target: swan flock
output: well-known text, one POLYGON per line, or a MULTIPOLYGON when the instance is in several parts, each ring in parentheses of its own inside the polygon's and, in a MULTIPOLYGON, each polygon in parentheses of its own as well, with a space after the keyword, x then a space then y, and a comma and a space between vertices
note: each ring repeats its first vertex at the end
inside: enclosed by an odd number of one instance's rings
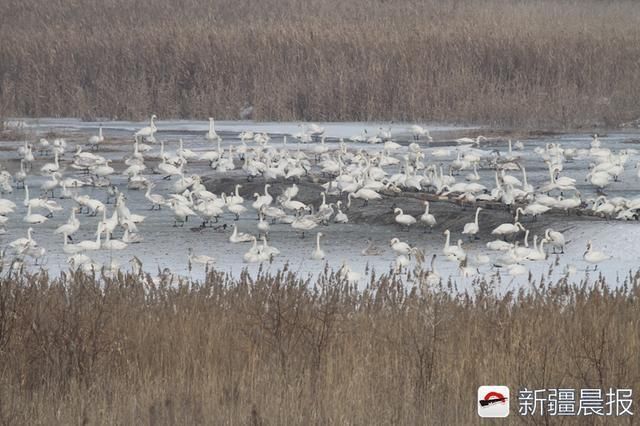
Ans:
POLYGON ((206 253, 196 253, 188 240, 208 232, 226 232, 229 248, 245 246, 237 256, 244 263, 271 262, 282 253, 273 242, 306 246, 295 253, 311 262, 342 261, 340 275, 353 282, 361 278, 354 261, 331 249, 341 241, 341 232, 359 225, 389 226, 395 235, 382 248, 375 245, 381 239, 343 235, 361 256, 395 256, 392 265, 398 273, 431 253, 430 276, 441 276, 435 271, 436 257, 452 263, 460 275, 466 277, 494 269, 513 276, 526 274, 530 265, 547 261, 550 256, 566 256, 565 248, 572 244, 587 247, 582 256, 568 260, 594 268, 613 259, 594 234, 582 242, 572 241, 557 222, 572 215, 599 217, 608 223, 639 220, 640 198, 610 197, 606 191, 638 177, 625 175, 638 152, 633 148, 613 150, 597 135, 579 145, 563 146, 562 142, 532 142, 528 151, 525 144, 481 136, 440 140, 423 126, 411 125, 403 129, 380 127, 376 133, 368 129, 349 137, 330 137, 325 127, 311 123, 298 126, 298 131, 281 136, 254 130, 235 132, 219 130, 211 117, 201 134, 187 138, 164 133, 156 115, 151 115, 148 124, 126 135, 100 124, 96 133, 72 143, 63 138, 20 141, 10 159, 19 168, 11 173, 9 166, 0 171, 0 226, 3 233, 11 234, 18 218, 28 227, 22 236, 3 243, 2 260, 16 265, 44 263, 48 253, 59 249, 36 242, 43 233, 54 235, 71 268, 114 272, 121 267, 116 253, 155 244, 144 230, 149 217, 159 226, 184 229, 185 241, 171 250, 172 255, 208 269, 221 264, 218 250, 210 245, 206 253), (582 176, 568 175, 577 160, 589 165, 582 176), (114 155, 114 143, 124 144, 125 156, 114 155), (94 253, 109 252, 109 261, 99 262, 94 253), (231 179, 231 186, 223 191, 219 179, 231 179), (527 174, 527 169, 544 169, 546 173, 527 174), (460 224, 452 218, 463 216, 465 220, 460 224), (548 216, 556 220, 549 227, 548 216), (258 190, 244 191, 245 185, 258 190))

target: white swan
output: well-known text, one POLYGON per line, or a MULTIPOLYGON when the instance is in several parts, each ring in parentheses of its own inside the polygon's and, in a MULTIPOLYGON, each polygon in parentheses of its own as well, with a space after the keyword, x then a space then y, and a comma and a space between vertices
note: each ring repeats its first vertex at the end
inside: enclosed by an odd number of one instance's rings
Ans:
POLYGON ((85 240, 80 242, 75 245, 83 250, 88 251, 99 250, 101 246, 102 225, 99 222, 96 234, 96 241, 90 240, 85 240))
POLYGON ((524 227, 518 222, 513 223, 504 223, 495 228, 491 233, 493 235, 499 235, 505 237, 517 233, 521 230, 524 231, 524 227))
POLYGON ((488 242, 486 245, 488 249, 495 251, 506 251, 511 250, 514 246, 513 244, 506 242, 502 240, 493 240, 495 241, 488 242))
POLYGON ((148 140, 154 140, 154 134, 156 133, 157 129, 157 128, 154 122, 157 118, 156 114, 152 114, 150 118, 150 125, 142 128, 136 132, 135 132, 134 136, 137 137, 142 137, 148 140))
POLYGON ((132 244, 139 243, 145 240, 144 239, 141 235, 140 235, 131 231, 130 230, 130 224, 131 223, 127 222, 124 224, 125 228, 125 229, 124 233, 122 237, 122 241, 128 244, 132 244))
POLYGON ((92 147, 97 148, 99 144, 103 142, 104 140, 102 125, 100 125, 98 135, 93 135, 89 138, 88 142, 92 147))
POLYGON ((269 233, 270 227, 269 223, 264 219, 264 214, 262 209, 260 210, 259 211, 259 220, 257 226, 258 230, 264 235, 266 235, 269 233))
POLYGON ((441 277, 435 267, 435 262, 437 255, 434 253, 431 260, 430 269, 428 272, 424 283, 421 287, 421 291, 424 293, 428 290, 428 286, 432 286, 436 285, 441 281, 441 277))
POLYGON ((22 237, 15 240, 9 243, 9 246, 17 252, 23 251, 26 247, 38 245, 32 237, 32 235, 34 232, 32 227, 27 228, 27 237, 22 237))
POLYGON ((409 128, 415 140, 418 140, 423 137, 426 137, 429 142, 432 142, 433 140, 428 130, 428 129, 422 127, 422 126, 417 125, 413 125, 409 128))
POLYGON ((288 210, 296 211, 305 210, 307 209, 307 205, 299 201, 295 200, 292 200, 290 197, 281 202, 282 207, 283 207, 288 210))
POLYGON ((534 237, 534 249, 526 256, 526 260, 533 261, 542 261, 547 259, 547 255, 544 249, 544 244, 548 241, 544 238, 542 238, 538 247, 537 242, 538 237, 536 234, 534 237))
POLYGON ((236 224, 233 224, 233 232, 231 236, 229 238, 229 242, 233 243, 237 243, 250 242, 255 238, 251 235, 246 233, 238 232, 238 230, 236 224))
POLYGON ((475 138, 471 138, 467 137, 459 138, 454 141, 458 143, 459 144, 474 144, 479 146, 481 141, 485 141, 488 139, 487 138, 481 135, 480 135, 475 138))
POLYGON ((25 193, 25 197, 23 203, 24 206, 35 208, 47 209, 49 212, 49 217, 56 211, 62 211, 63 207, 53 200, 42 198, 37 198, 29 199, 29 186, 24 184, 25 193))
POLYGON ((401 242, 398 238, 394 238, 390 241, 390 245, 393 250, 399 255, 410 255, 413 249, 408 243, 404 242, 401 242))
POLYGON ((241 186, 243 185, 237 184, 235 186, 235 192, 231 195, 225 198, 228 205, 235 204, 241 204, 245 201, 243 197, 239 195, 239 189, 243 187, 241 186))
POLYGON ((437 222, 434 216, 434 215, 429 212, 430 205, 428 201, 424 202, 425 207, 425 211, 420 217, 420 221, 430 228, 431 230, 435 225, 436 227, 437 222))
POLYGON ((101 244, 101 249, 116 251, 117 250, 121 250, 125 249, 128 245, 126 242, 119 240, 110 238, 110 233, 106 232, 105 242, 104 240, 101 244))
POLYGON ((396 223, 400 224, 402 226, 406 226, 408 231, 410 226, 416 223, 416 219, 412 216, 410 215, 404 214, 401 208, 396 208, 394 209, 395 219, 396 223))
POLYGON ((81 252, 84 251, 84 248, 80 247, 75 244, 69 244, 67 235, 63 234, 63 253, 71 255, 76 254, 81 252))
POLYGON ((598 266, 597 264, 606 260, 612 259, 610 258, 612 257, 600 251, 593 250, 592 243, 590 240, 587 244, 587 249, 583 255, 583 259, 587 262, 591 264, 595 265, 596 271, 598 266))
POLYGON ((311 256, 312 260, 322 260, 326 257, 325 253, 321 248, 320 243, 320 239, 323 235, 323 233, 319 232, 317 233, 316 242, 316 247, 311 256))
POLYGON ((410 265, 410 258, 404 255, 400 255, 396 257, 395 263, 395 267, 394 269, 395 273, 402 273, 402 270, 410 265))
POLYGON ((269 184, 265 184, 264 189, 264 195, 254 194, 256 196, 256 200, 253 202, 252 207, 257 210, 259 210, 272 204, 274 198, 269 194, 268 190, 271 185, 269 184))
POLYGON ((466 254, 461 247, 461 240, 459 240, 458 245, 454 246, 450 245, 450 232, 448 229, 443 232, 446 236, 445 244, 443 250, 443 254, 448 258, 452 260, 459 261, 466 259, 466 254))
POLYGON ((479 207, 476 210, 475 217, 475 221, 470 223, 465 224, 462 234, 469 235, 471 238, 476 237, 477 239, 477 235, 476 235, 479 231, 479 226, 478 222, 479 214, 482 209, 483 208, 479 207))
POLYGON ((188 219, 189 216, 194 216, 197 214, 193 210, 184 204, 179 202, 175 199, 169 200, 169 204, 174 213, 174 227, 179 226, 176 224, 181 223, 181 226, 184 226, 184 224, 188 219))
POLYGON ((54 153, 54 162, 52 163, 48 163, 41 167, 40 171, 41 170, 42 174, 46 175, 50 175, 54 173, 59 171, 60 168, 59 163, 58 152, 54 153))
POLYGON ((235 215, 235 221, 239 220, 240 215, 244 214, 247 210, 248 209, 241 204, 239 203, 235 203, 233 204, 227 205, 227 210, 235 215))
POLYGON ((14 180, 16 183, 16 188, 23 187, 24 187, 24 183, 27 177, 27 174, 24 167, 25 161, 26 160, 22 159, 20 161, 20 170, 15 173, 14 176, 14 180))
POLYGON ((523 213, 523 214, 528 216, 532 216, 534 220, 536 220, 538 215, 539 215, 543 214, 547 212, 551 209, 549 206, 544 205, 540 203, 535 202, 530 204, 529 204, 524 208, 523 213))
POLYGON ((364 206, 367 206, 370 200, 378 200, 383 197, 375 191, 369 188, 361 188, 352 194, 353 198, 364 199, 364 206))
POLYGON ((221 139, 217 133, 216 134, 214 120, 212 117, 209 117, 209 128, 206 134, 205 133, 205 138, 210 141, 216 140, 220 140, 221 139))
POLYGON ((79 209, 76 207, 72 207, 70 216, 67 222, 54 230, 54 234, 61 234, 65 235, 69 238, 79 229, 80 223, 76 217, 76 213, 79 209))
POLYGON ((361 278, 361 274, 354 271, 347 265, 346 261, 344 261, 342 266, 339 271, 339 274, 341 278, 345 280, 349 283, 351 284, 355 284, 359 282, 361 278))
POLYGON ((246 263, 256 263, 268 260, 268 257, 262 253, 261 248, 257 246, 257 239, 254 237, 252 237, 253 244, 251 248, 243 255, 243 261, 246 263))
POLYGON ((164 157, 163 160, 157 167, 157 171, 161 174, 165 175, 165 178, 168 178, 172 176, 176 176, 182 174, 182 170, 183 164, 178 167, 172 164, 169 164, 164 157))
POLYGON ((145 198, 152 203, 151 210, 155 209, 156 206, 159 211, 161 208, 161 206, 166 205, 166 200, 162 195, 158 194, 151 194, 151 191, 155 184, 149 183, 146 190, 145 194, 145 198))
POLYGON ((188 259, 189 263, 194 264, 199 264, 207 266, 207 267, 213 264, 216 260, 214 257, 206 255, 194 255, 193 253, 193 249, 189 247, 188 251, 189 255, 188 254, 188 259))
POLYGON ((43 223, 47 221, 47 219, 44 215, 38 214, 32 214, 31 209, 31 205, 29 205, 27 209, 27 214, 24 216, 23 221, 30 224, 39 224, 43 223))
POLYGON ((561 249, 560 255, 564 253, 565 241, 564 235, 560 232, 554 230, 550 228, 545 230, 545 238, 552 247, 554 247, 553 253, 556 254, 556 247, 561 249))
POLYGON ((292 227, 297 230, 302 231, 301 237, 304 238, 305 231, 310 231, 318 226, 318 223, 312 218, 308 216, 299 217, 294 220, 291 224, 292 227))
POLYGON ((262 241, 263 243, 261 247, 261 251, 265 260, 269 260, 276 256, 280 254, 280 250, 275 247, 271 246, 269 246, 265 235, 262 236, 262 241))
POLYGON ((588 174, 586 179, 590 181, 592 185, 596 186, 599 191, 601 191, 607 186, 611 183, 610 176, 607 172, 592 172, 588 174))
POLYGON ((334 219, 335 224, 336 223, 340 223, 345 224, 349 221, 348 217, 341 209, 342 201, 338 201, 336 202, 337 212, 334 219))

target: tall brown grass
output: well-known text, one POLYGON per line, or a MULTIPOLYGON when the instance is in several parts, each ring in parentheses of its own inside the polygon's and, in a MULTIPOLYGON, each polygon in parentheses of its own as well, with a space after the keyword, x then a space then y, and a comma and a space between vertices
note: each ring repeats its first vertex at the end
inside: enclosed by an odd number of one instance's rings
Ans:
POLYGON ((256 120, 445 120, 534 127, 612 126, 640 117, 640 72, 640 9, 634 1, 404 0, 395 1, 345 0, 184 1, 158 0, 101 0, 73 1, 5 0, 0 3, 0 115, 60 116, 140 118, 154 111, 162 117, 237 118, 242 105, 253 104, 256 120))
MULTIPOLYGON (((568 277, 554 283, 530 277, 522 291, 496 277, 474 281, 472 291, 460 292, 450 283, 430 287, 422 286, 425 276, 419 271, 409 279, 415 286, 390 275, 372 276, 365 290, 358 290, 328 271, 313 283, 284 270, 276 275, 241 276, 237 279, 211 271, 204 282, 154 282, 149 276, 120 274, 112 278, 71 272, 54 279, 45 273, 3 273, 0 283, 0 421, 4 424, 475 424, 475 391, 480 384, 506 384, 512 388, 587 387, 636 387, 640 386, 639 274, 630 274, 613 290, 597 275, 574 283, 568 277)), ((540 424, 550 419, 536 418, 540 424)))

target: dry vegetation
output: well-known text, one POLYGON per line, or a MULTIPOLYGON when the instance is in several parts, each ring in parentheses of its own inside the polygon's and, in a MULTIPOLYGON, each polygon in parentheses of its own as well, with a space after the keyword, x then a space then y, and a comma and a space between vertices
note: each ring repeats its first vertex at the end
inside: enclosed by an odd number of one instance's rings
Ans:
MULTIPOLYGON (((505 384, 513 387, 638 387, 640 383, 639 274, 629 276, 613 291, 598 277, 574 283, 567 279, 548 285, 543 277, 534 284, 530 276, 528 291, 509 291, 509 283, 492 280, 477 280, 471 293, 461 293, 450 284, 425 289, 406 287, 391 276, 373 277, 366 289, 359 292, 328 272, 313 284, 284 271, 277 275, 242 276, 236 280, 211 271, 204 283, 153 283, 150 276, 121 275, 111 278, 72 273, 53 279, 45 274, 3 274, 0 284, 0 421, 4 424, 420 424, 469 424, 477 422, 474 393, 479 384, 505 384)), ((424 274, 416 271, 410 281, 424 282, 424 274)))
POLYGON ((561 127, 612 126, 640 117, 640 9, 635 1, 403 0, 398 1, 342 0, 212 0, 149 0, 142 2, 127 0, 3 0, 0 5, 0 115, 60 116, 141 118, 153 111, 163 117, 238 118, 238 111, 246 102, 255 106, 255 119, 362 120, 380 119, 470 121, 504 125, 561 127))

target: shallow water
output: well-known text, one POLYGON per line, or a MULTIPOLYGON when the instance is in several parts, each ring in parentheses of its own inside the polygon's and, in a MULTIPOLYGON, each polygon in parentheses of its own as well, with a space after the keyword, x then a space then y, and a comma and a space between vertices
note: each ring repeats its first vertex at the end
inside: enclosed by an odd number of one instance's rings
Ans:
MULTIPOLYGON (((324 268, 324 262, 309 260, 315 245, 315 231, 323 232, 322 244, 329 266, 338 268, 346 260, 353 270, 364 273, 372 268, 379 272, 389 271, 396 257, 387 244, 391 238, 397 237, 424 250, 428 258, 434 253, 441 255, 445 227, 451 227, 453 244, 458 239, 464 223, 473 221, 474 208, 465 209, 446 203, 432 203, 439 224, 432 232, 402 231, 393 223, 392 202, 404 207, 407 213, 417 216, 423 212, 420 202, 402 199, 385 200, 362 210, 358 201, 348 213, 353 223, 318 227, 301 239, 288 224, 273 224, 269 236, 269 243, 282 252, 272 263, 263 265, 263 269, 276 271, 288 262, 290 269, 304 275, 317 273, 324 268), (367 237, 384 251, 380 256, 361 256, 367 237)), ((223 232, 208 228, 194 230, 200 223, 196 217, 183 227, 173 227, 173 216, 169 208, 151 212, 143 191, 127 190, 125 177, 118 175, 111 180, 127 197, 127 205, 133 213, 145 215, 147 219, 138 227, 145 240, 118 252, 96 251, 90 256, 103 263, 115 258, 125 269, 133 255, 141 259, 145 269, 151 272, 167 267, 180 275, 203 276, 203 267, 195 264, 191 273, 187 268, 187 250, 192 247, 196 254, 205 254, 217 257, 216 268, 236 274, 245 267, 254 272, 260 266, 243 264, 242 257, 251 244, 229 244, 230 228, 223 232)), ((582 259, 587 240, 592 240, 597 249, 608 252, 614 258, 601 264, 600 269, 611 283, 636 265, 640 228, 636 222, 631 223, 556 214, 542 216, 536 223, 524 224, 539 235, 548 227, 565 231, 568 242, 566 253, 560 257, 553 276, 558 277, 568 264, 576 266, 578 276, 583 276, 586 264, 582 259)), ((69 145, 63 163, 68 165, 77 144, 83 144, 88 136, 97 132, 98 123, 67 119, 25 120, 30 140, 34 141, 48 132, 63 133, 69 145)), ((518 152, 526 168, 529 182, 536 187, 548 180, 547 169, 533 149, 549 142, 559 142, 565 147, 588 149, 591 138, 587 133, 523 139, 525 150, 518 152)), ((213 148, 203 137, 209 123, 193 121, 159 121, 156 139, 166 141, 168 151, 176 150, 178 138, 183 138, 186 147, 198 152, 213 148)), ((66 209, 43 224, 34 226, 34 239, 47 250, 45 267, 54 273, 66 268, 66 256, 61 250, 62 238, 53 235, 53 230, 66 221, 72 200, 56 200, 66 209)), ((104 132, 107 140, 97 153, 114 160, 112 164, 118 174, 125 168, 121 160, 132 151, 131 133, 145 124, 129 122, 104 122, 104 132)), ((272 137, 271 145, 281 144, 285 135, 301 131, 296 123, 216 122, 216 131, 224 137, 223 147, 240 143, 237 135, 240 130, 268 131, 272 137)), ((429 125, 435 140, 432 148, 425 145, 426 153, 450 144, 451 156, 438 160, 446 168, 455 155, 456 144, 450 139, 464 135, 474 136, 482 130, 444 125, 429 125)), ((640 195, 640 183, 634 167, 640 156, 634 152, 620 181, 606 189, 609 196, 634 197, 640 195)), ((25 190, 18 189, 4 196, 19 205, 7 224, 7 233, 0 237, 3 245, 26 234, 27 225, 21 220, 27 210, 22 204, 25 190)), ((365 127, 375 134, 380 124, 358 123, 325 123, 330 149, 338 149, 337 140, 360 133, 365 127)), ((485 247, 491 225, 512 220, 506 212, 488 211, 480 214, 480 226, 487 228, 480 241, 464 242, 469 255, 488 252, 485 247)), ((584 181, 589 163, 588 158, 566 163, 562 174, 576 179, 583 198, 595 197, 595 191, 584 181)), ((630 131, 612 132, 601 138, 603 146, 615 150, 637 148, 640 132, 630 131)), ((21 141, 1 142, 0 160, 5 169, 13 173, 19 166, 16 149, 21 141)), ((257 233, 256 212, 250 208, 253 190, 241 193, 249 210, 237 223, 241 232, 257 233)), ((451 276, 464 287, 471 279, 461 277, 456 265, 439 255, 436 268, 444 278, 451 276)), ((74 236, 74 241, 93 239, 99 218, 81 215, 81 229, 74 236)), ((204 163, 189 163, 188 174, 197 173, 214 181, 221 176, 204 163)), ((168 195, 174 180, 164 180, 158 175, 149 175, 157 185, 153 192, 168 195)), ((546 273, 555 256, 544 262, 526 263, 535 278, 546 273)), ((407 124, 395 124, 392 131, 400 144, 410 143, 407 124)), ((503 138, 482 144, 481 151, 488 152, 495 149, 506 152, 506 142, 503 138)), ((493 169, 479 170, 481 184, 493 187, 493 169)), ((105 202, 105 189, 85 187, 79 190, 105 202)), ((158 162, 159 143, 147 158, 148 170, 158 162)), ((349 143, 349 149, 381 150, 383 146, 349 143)), ((505 279, 505 286, 519 286, 527 281, 527 276, 505 279)), ((46 178, 31 174, 26 183, 37 189, 46 178)), ((240 169, 228 175, 236 182, 247 181, 240 169)), ((37 171, 51 157, 37 158, 32 170, 37 171)), ((487 266, 479 268, 482 274, 505 273, 487 266)), ((233 216, 227 212, 220 223, 232 224, 233 216)), ((70 168, 65 171, 65 176, 84 177, 70 168)), ((511 171, 513 175, 522 180, 520 171, 511 171)), ((252 185, 262 185, 262 179, 257 179, 252 185)), ((113 238, 120 238, 121 233, 118 229, 113 238)), ((107 216, 111 215, 113 206, 109 205, 107 216)), ((39 190, 33 190, 31 196, 36 196, 39 190)), ((326 202, 336 201, 331 196, 326 202)), ((218 194, 221 188, 213 188, 218 194)))

